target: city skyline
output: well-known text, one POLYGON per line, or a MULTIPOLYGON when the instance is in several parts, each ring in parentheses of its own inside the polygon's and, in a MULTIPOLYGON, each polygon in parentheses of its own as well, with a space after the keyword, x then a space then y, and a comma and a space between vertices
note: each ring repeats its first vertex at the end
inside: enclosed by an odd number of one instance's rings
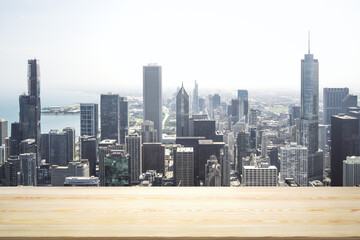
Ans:
POLYGON ((142 1, 128 2, 107 1, 106 4, 99 1, 79 1, 75 3, 67 1, 57 1, 49 2, 39 0, 35 1, 1 1, 0 6, 2 19, 0 29, 5 37, 0 39, 0 64, 5 67, 0 70, 0 74, 11 83, 6 94, 19 93, 18 87, 22 81, 25 70, 21 70, 25 60, 35 57, 42 60, 43 93, 48 96, 57 92, 57 89, 78 89, 86 83, 86 90, 106 92, 110 89, 122 89, 123 83, 132 82, 129 90, 141 90, 141 67, 150 62, 155 62, 163 66, 164 89, 184 81, 184 87, 192 86, 195 79, 201 87, 218 88, 217 82, 220 78, 224 87, 252 89, 259 86, 286 89, 299 89, 299 60, 306 48, 307 31, 311 30, 312 40, 312 51, 321 62, 322 73, 320 87, 348 87, 352 89, 359 89, 360 71, 356 68, 360 63, 358 56, 360 51, 360 32, 356 24, 360 19, 357 13, 360 8, 360 3, 356 1, 326 1, 305 2, 267 1, 228 1, 222 4, 218 1, 176 2, 153 1, 150 3, 142 1), (186 71, 179 71, 181 65, 187 65, 186 71), (256 71, 260 66, 263 71, 256 71))

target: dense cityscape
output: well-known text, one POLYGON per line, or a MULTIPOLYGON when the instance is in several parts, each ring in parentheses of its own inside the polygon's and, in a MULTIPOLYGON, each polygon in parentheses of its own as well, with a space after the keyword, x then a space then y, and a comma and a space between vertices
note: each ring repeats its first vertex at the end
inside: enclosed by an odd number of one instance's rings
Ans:
POLYGON ((36 59, 28 60, 27 94, 19 95, 19 122, 10 122, 0 118, 0 186, 130 186, 139 187, 162 186, 228 186, 232 187, 265 186, 294 187, 358 186, 360 182, 360 109, 357 98, 347 87, 319 89, 319 63, 310 52, 310 43, 308 52, 301 61, 301 85, 300 100, 278 96, 281 104, 270 109, 267 103, 251 96, 251 92, 245 89, 235 89, 231 96, 222 96, 218 93, 199 96, 199 84, 195 80, 193 88, 185 88, 183 84, 167 99, 163 99, 162 82, 162 67, 154 63, 143 67, 143 98, 112 93, 104 93, 99 96, 100 103, 82 103, 64 107, 41 107, 40 82, 40 61, 36 59), (74 126, 41 132, 41 114, 80 114, 80 137, 76 137, 74 126), (323 91, 322 107, 319 107, 319 91, 323 91))

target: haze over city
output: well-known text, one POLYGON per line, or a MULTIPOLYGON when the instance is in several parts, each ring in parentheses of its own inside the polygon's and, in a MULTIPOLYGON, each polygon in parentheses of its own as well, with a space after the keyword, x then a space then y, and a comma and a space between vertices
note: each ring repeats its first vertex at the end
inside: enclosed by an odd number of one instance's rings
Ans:
POLYGON ((27 90, 23 87, 26 76, 25 64, 28 58, 36 58, 41 60, 41 83, 43 100, 53 97, 60 90, 72 90, 100 92, 114 91, 141 94, 142 84, 142 66, 150 62, 159 63, 163 68, 163 90, 180 86, 183 81, 185 87, 193 87, 193 81, 197 80, 201 87, 200 92, 204 89, 235 89, 240 88, 253 89, 266 88, 299 90, 300 69, 299 63, 308 47, 308 31, 311 31, 311 52, 321 63, 319 87, 332 87, 345 86, 359 90, 360 66, 360 30, 358 26, 360 5, 359 1, 104 1, 46 1, 42 0, 26 1, 4 1, 0 1, 0 74, 2 81, 6 81, 6 91, 1 98, 17 95, 27 90))

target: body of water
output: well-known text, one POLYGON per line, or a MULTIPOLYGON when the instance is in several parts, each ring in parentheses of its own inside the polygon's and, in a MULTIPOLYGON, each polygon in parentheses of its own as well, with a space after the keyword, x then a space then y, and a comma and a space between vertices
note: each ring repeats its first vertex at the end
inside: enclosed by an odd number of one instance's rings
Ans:
MULTIPOLYGON (((53 129, 60 130, 60 131, 66 127, 71 127, 75 128, 75 133, 77 138, 80 134, 80 114, 53 115, 46 114, 42 114, 41 117, 41 133, 46 133, 53 129)), ((11 131, 11 123, 15 122, 19 122, 18 108, 14 107, 15 108, 6 108, 5 110, 4 106, 1 110, 0 114, 0 118, 2 118, 8 121, 8 133, 10 137, 11 131)))

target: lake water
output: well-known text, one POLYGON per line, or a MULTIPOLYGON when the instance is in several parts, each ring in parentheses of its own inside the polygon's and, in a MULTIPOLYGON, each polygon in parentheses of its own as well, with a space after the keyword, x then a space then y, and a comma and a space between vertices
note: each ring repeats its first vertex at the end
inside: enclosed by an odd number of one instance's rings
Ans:
MULTIPOLYGON (((60 130, 64 129, 66 127, 71 127, 75 128, 75 134, 77 138, 80 134, 80 114, 57 115, 42 114, 41 117, 41 131, 42 133, 46 133, 53 129, 60 130)), ((14 107, 12 108, 6 107, 8 108, 3 107, 1 110, 0 114, 0 118, 6 119, 8 122, 8 130, 9 136, 11 133, 11 123, 19 121, 18 110, 19 112, 18 107, 14 107)))

